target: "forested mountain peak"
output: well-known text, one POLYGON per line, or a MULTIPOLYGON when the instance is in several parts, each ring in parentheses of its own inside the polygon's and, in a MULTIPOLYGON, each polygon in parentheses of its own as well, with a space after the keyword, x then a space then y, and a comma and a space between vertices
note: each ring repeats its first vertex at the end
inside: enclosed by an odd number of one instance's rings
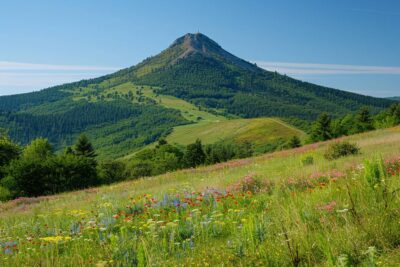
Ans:
POLYGON ((206 53, 208 48, 213 50, 216 49, 221 49, 221 46, 217 43, 205 35, 201 33, 197 33, 193 34, 192 33, 188 33, 183 36, 175 40, 171 46, 170 47, 183 45, 186 49, 191 50, 193 50, 206 53))
POLYGON ((394 103, 390 100, 375 98, 352 93, 300 81, 278 73, 265 70, 224 50, 218 43, 201 33, 188 33, 175 40, 169 47, 158 54, 145 60, 137 65, 114 74, 114 77, 124 77, 122 80, 155 87, 158 94, 171 95, 188 101, 198 106, 209 108, 213 110, 242 117, 258 117, 262 116, 293 117, 310 120, 315 118, 322 112, 327 112, 335 116, 339 116, 356 111, 363 106, 369 106, 374 113, 394 103))
POLYGON ((232 64, 242 69, 254 71, 263 71, 253 64, 235 56, 225 50, 216 42, 207 36, 201 33, 188 33, 174 41, 168 48, 159 54, 153 57, 148 61, 142 62, 148 65, 157 62, 157 68, 163 67, 177 63, 180 60, 188 59, 199 56, 225 63, 226 64, 232 64))

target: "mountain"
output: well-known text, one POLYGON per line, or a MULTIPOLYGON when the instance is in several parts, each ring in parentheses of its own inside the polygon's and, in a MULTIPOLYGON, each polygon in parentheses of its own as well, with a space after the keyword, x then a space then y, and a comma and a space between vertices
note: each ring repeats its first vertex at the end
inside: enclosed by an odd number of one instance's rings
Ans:
MULTIPOLYGON (((184 34, 158 55, 148 58, 136 65, 102 77, 62 85, 30 93, 0 97, 0 127, 8 129, 11 137, 23 144, 37 137, 47 137, 58 150, 71 144, 81 132, 86 133, 93 141, 100 155, 117 157, 125 155, 152 143, 162 136, 169 136, 172 132, 177 136, 186 128, 181 125, 193 124, 197 127, 208 127, 218 129, 215 123, 228 119, 264 117, 298 118, 308 120, 314 119, 322 112, 327 112, 337 117, 357 110, 363 106, 367 106, 374 112, 390 105, 394 101, 365 96, 324 87, 296 80, 281 74, 264 70, 227 52, 219 44, 202 34, 184 34)), ((282 128, 283 123, 276 123, 274 127, 282 128)), ((284 131, 293 131, 293 127, 287 126, 284 131)), ((266 125, 264 122, 255 125, 266 125)), ((279 137, 281 131, 274 137, 279 137)))
POLYGON ((167 49, 156 56, 147 59, 136 66, 117 72, 114 76, 140 84, 145 84, 157 87, 157 93, 172 95, 192 102, 200 106, 204 106, 225 113, 233 114, 243 117, 275 116, 282 117, 295 117, 305 119, 313 119, 324 111, 336 116, 340 116, 357 110, 363 106, 368 106, 374 111, 390 105, 391 101, 356 94, 324 87, 301 81, 273 72, 266 71, 229 53, 223 49, 215 42, 203 34, 188 34, 178 39, 167 49))
POLYGON ((400 96, 396 97, 388 97, 387 99, 393 100, 396 101, 400 101, 400 96))

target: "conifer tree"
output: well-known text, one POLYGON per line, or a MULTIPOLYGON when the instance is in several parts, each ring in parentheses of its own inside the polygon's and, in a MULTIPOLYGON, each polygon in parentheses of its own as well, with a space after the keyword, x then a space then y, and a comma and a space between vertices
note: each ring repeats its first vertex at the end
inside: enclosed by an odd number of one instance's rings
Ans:
POLYGON ((89 140, 86 135, 82 134, 83 135, 80 135, 75 146, 75 151, 76 155, 80 156, 84 156, 90 158, 94 158, 97 156, 94 149, 92 144, 89 140))
POLYGON ((201 141, 198 138, 193 144, 189 144, 186 149, 184 156, 184 162, 187 168, 188 167, 195 167, 205 163, 205 160, 206 156, 203 149, 201 141))
POLYGON ((356 117, 356 123, 355 128, 356 128, 355 132, 357 133, 362 132, 369 131, 374 129, 372 116, 371 115, 368 108, 367 107, 363 107, 358 113, 356 117))
POLYGON ((290 148, 294 148, 301 147, 301 141, 298 136, 293 136, 289 141, 288 145, 290 148))
POLYGON ((331 120, 330 116, 326 113, 322 113, 314 123, 311 130, 310 141, 315 142, 321 141, 325 141, 330 139, 333 137, 331 125, 331 120))

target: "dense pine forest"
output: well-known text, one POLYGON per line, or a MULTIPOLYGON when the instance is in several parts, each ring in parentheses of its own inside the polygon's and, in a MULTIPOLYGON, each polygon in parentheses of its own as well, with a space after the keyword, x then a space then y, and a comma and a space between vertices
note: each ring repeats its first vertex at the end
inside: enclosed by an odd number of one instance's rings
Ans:
POLYGON ((112 145, 116 145, 129 139, 131 144, 124 149, 134 149, 151 143, 171 132, 173 126, 187 123, 176 110, 170 110, 154 105, 134 105, 126 101, 121 101, 99 102, 75 101, 65 107, 65 110, 61 108, 58 112, 43 114, 22 111, 15 113, 6 112, 0 116, 0 120, 3 127, 9 130, 9 134, 13 140, 17 140, 23 144, 27 144, 32 140, 39 137, 46 137, 58 150, 64 146, 71 144, 72 140, 83 131, 92 131, 96 129, 95 135, 99 137, 108 135, 107 131, 115 130, 119 132, 119 139, 117 135, 107 141, 112 145))
POLYGON ((323 111, 330 113, 335 116, 342 116, 349 112, 354 112, 364 105, 372 107, 374 112, 389 105, 390 101, 382 99, 373 98, 318 86, 306 82, 302 82, 280 74, 260 70, 253 72, 244 69, 229 67, 224 63, 210 57, 205 59, 199 54, 195 54, 187 58, 179 60, 172 66, 167 66, 138 79, 139 83, 163 87, 157 91, 161 94, 168 94, 191 101, 201 106, 224 110, 229 113, 244 117, 276 116, 281 117, 295 117, 308 120, 314 119, 323 111))

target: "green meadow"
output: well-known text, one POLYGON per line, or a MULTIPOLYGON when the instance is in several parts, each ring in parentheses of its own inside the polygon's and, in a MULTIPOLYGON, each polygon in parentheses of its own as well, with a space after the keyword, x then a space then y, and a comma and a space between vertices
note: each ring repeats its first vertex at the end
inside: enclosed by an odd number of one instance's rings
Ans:
POLYGON ((332 160, 325 159, 324 154, 330 144, 338 140, 304 146, 296 149, 281 151, 252 158, 237 160, 206 167, 200 167, 122 183, 52 196, 35 198, 21 198, 0 204, 0 266, 353 266, 395 266, 400 260, 400 196, 400 126, 342 138, 360 146, 360 154, 332 160))
MULTIPOLYGON (((229 118, 222 115, 218 115, 218 111, 202 109, 191 103, 173 96, 154 94, 154 88, 147 86, 136 85, 132 83, 125 83, 106 90, 101 94, 104 96, 117 95, 125 95, 132 91, 134 96, 142 96, 142 102, 151 100, 158 105, 171 109, 178 110, 183 117, 190 123, 185 125, 175 126, 170 134, 165 137, 168 143, 184 146, 194 142, 196 139, 200 139, 203 144, 212 144, 221 141, 232 141, 236 143, 250 142, 254 143, 256 151, 261 150, 266 146, 275 144, 281 140, 287 141, 293 136, 298 136, 304 140, 306 136, 304 132, 291 126, 277 118, 259 118, 245 119, 233 117, 229 118)), ((131 158, 137 151, 125 156, 125 160, 131 158)), ((134 103, 140 103, 136 97, 131 101, 134 103)), ((150 148, 155 146, 154 142, 144 148, 150 148)))

